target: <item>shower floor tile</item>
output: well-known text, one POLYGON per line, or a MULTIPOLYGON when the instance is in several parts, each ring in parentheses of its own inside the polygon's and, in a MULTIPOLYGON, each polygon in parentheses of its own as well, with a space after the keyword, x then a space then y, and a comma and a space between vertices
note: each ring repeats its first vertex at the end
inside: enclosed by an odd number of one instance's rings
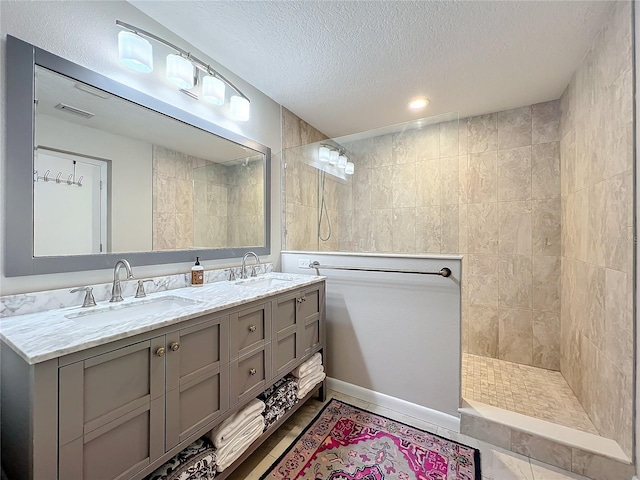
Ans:
POLYGON ((462 395, 464 399, 481 402, 490 405, 594 434, 599 434, 575 395, 560 372, 522 365, 496 359, 468 354, 462 354, 462 395))

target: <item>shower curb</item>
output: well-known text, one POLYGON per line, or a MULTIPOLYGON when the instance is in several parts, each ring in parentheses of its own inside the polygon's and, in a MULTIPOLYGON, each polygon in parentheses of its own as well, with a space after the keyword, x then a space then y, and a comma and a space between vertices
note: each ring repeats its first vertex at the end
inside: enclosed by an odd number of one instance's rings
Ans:
POLYGON ((463 400, 463 406, 459 409, 461 433, 510 451, 524 455, 559 468, 597 480, 628 480, 636 473, 631 461, 615 441, 577 430, 470 400, 463 400))

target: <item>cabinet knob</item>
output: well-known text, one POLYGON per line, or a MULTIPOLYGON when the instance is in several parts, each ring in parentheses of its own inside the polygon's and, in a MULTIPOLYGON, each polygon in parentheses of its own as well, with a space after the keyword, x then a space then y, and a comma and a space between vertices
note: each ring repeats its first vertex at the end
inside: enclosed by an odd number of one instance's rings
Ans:
POLYGON ((165 348, 163 347, 161 347, 157 349, 155 353, 158 357, 160 357, 164 356, 165 352, 165 348))
POLYGON ((251 368, 249 371, 250 375, 255 375, 257 372, 255 368, 251 368))
POLYGON ((178 343, 174 342, 170 344, 170 348, 172 351, 176 351, 179 350, 180 346, 178 343))
POLYGON ((256 326, 254 325, 250 325, 252 326, 249 326, 248 330, 251 332, 255 332, 256 330, 256 326))
POLYGON ((300 304, 304 301, 302 297, 298 297, 296 300, 298 304, 300 304))

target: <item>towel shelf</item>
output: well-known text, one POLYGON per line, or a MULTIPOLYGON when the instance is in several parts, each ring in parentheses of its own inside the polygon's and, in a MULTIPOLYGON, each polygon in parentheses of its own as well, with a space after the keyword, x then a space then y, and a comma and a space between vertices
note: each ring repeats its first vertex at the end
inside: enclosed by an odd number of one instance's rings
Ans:
POLYGON ((438 271, 428 271, 404 269, 377 268, 369 267, 344 266, 334 265, 323 265, 316 261, 310 263, 309 267, 316 270, 325 269, 345 270, 354 271, 380 272, 391 273, 419 274, 422 275, 436 275, 444 277, 450 277, 452 272, 449 268, 445 267, 438 271))

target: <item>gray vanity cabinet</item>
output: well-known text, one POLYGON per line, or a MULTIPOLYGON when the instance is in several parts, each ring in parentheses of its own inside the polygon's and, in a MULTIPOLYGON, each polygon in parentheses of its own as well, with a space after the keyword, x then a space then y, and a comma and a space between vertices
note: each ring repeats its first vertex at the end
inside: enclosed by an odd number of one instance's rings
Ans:
POLYGON ((59 478, 79 480, 124 479, 139 471, 162 455, 164 449, 165 337, 159 336, 61 367, 59 371, 59 478))
POLYGON ((214 420, 229 408, 228 382, 229 366, 228 332, 229 316, 225 315, 166 335, 166 451, 175 446, 214 420))
POLYGON ((320 347, 324 337, 323 326, 320 320, 324 301, 324 288, 316 284, 306 289, 284 294, 276 298, 272 303, 273 325, 273 363, 274 377, 285 374, 292 370, 303 357, 320 347))

